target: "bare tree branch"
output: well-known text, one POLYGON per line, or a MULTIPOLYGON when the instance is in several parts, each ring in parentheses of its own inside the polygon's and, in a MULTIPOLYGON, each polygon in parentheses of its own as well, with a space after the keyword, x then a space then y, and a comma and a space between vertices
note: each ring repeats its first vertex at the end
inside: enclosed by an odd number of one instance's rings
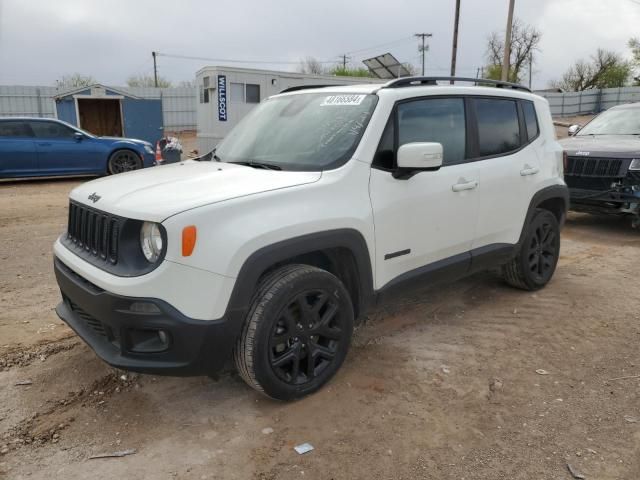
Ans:
MULTIPOLYGON (((510 56, 510 81, 519 82, 533 52, 539 50, 538 46, 541 40, 542 33, 533 26, 526 24, 519 19, 515 19, 512 28, 512 42, 510 56)), ((492 32, 488 38, 487 43, 487 50, 485 55, 490 67, 502 64, 504 53, 504 34, 497 32, 492 32)), ((494 68, 488 68, 489 73, 498 70, 494 68)))
POLYGON ((300 61, 297 69, 300 73, 321 75, 327 73, 325 68, 322 63, 315 58, 310 56, 300 61))

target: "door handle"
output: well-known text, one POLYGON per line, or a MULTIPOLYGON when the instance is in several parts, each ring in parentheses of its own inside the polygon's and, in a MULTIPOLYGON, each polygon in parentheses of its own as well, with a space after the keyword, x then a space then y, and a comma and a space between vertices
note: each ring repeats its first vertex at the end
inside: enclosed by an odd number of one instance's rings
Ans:
POLYGON ((478 187, 478 181, 467 181, 464 179, 460 179, 459 181, 460 183, 455 184, 451 187, 454 192, 458 192, 466 190, 472 190, 478 187))
POLYGON ((523 176, 534 175, 538 173, 540 169, 536 167, 532 167, 527 164, 525 164, 523 170, 520 171, 520 175, 523 176))
POLYGON ((51 143, 45 142, 40 142, 39 141, 38 146, 47 146, 47 147, 52 145, 51 143))

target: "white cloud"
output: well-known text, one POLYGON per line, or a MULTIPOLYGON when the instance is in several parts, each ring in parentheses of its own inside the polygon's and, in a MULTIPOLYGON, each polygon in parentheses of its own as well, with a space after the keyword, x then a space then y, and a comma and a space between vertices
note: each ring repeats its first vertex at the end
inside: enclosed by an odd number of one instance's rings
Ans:
MULTIPOLYGON (((406 39, 391 46, 351 55, 356 65, 367 56, 390 51, 401 60, 419 64, 416 39, 410 37, 417 32, 433 32, 427 59, 427 73, 445 75, 449 70, 454 2, 450 0, 398 0, 391 2, 380 0, 326 0, 319 2, 300 0, 213 2, 209 0, 183 0, 167 4, 154 0, 4 0, 0 20, 0 84, 51 84, 63 75, 77 71, 92 75, 103 83, 122 84, 130 74, 151 72, 151 50, 204 57, 295 61, 309 55, 322 60, 338 61, 338 55, 399 39, 406 39)), ((629 0, 516 0, 516 16, 542 29, 543 37, 533 86, 545 86, 549 79, 559 77, 570 63, 581 57, 587 57, 599 47, 626 52, 626 40, 634 35, 640 22, 640 6, 629 0)), ((462 0, 458 66, 458 75, 475 76, 477 68, 483 65, 487 37, 491 31, 504 29, 508 0, 462 0)), ((179 60, 159 57, 159 72, 174 81, 192 79, 198 69, 208 62, 179 60)), ((294 65, 268 65, 272 69, 292 69, 294 65)))
POLYGON ((539 66, 544 68, 542 75, 548 79, 559 78, 569 65, 579 58, 588 59, 599 48, 615 51, 628 57, 627 40, 637 34, 640 23, 640 5, 628 0, 612 0, 605 2, 598 0, 555 0, 546 4, 538 23, 539 28, 544 32, 541 44, 541 60, 539 66))

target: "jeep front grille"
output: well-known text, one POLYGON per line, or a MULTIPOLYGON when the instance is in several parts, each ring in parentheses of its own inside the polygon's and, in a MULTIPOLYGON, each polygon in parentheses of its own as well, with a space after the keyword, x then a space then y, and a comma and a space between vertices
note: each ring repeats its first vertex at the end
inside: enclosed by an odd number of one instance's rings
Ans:
POLYGON ((85 206, 71 202, 69 206, 69 216, 68 223, 67 238, 74 243, 77 247, 81 248, 86 252, 105 261, 116 264, 118 259, 118 242, 120 234, 120 219, 103 212, 91 209, 85 206))
POLYGON ((565 176, 591 177, 594 178, 617 178, 624 177, 629 164, 621 159, 603 158, 585 157, 569 156, 565 172, 565 176))

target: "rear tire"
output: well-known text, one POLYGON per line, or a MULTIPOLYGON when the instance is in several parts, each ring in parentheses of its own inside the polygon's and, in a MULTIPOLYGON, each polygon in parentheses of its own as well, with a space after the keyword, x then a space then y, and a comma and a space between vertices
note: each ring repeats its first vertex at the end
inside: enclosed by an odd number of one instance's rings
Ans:
POLYGON ((142 168, 142 161, 136 153, 130 150, 117 150, 110 155, 108 162, 108 171, 111 175, 135 170, 142 168))
POLYGON ((330 273, 315 267, 304 265, 290 265, 278 269, 265 277, 261 282, 251 304, 243 331, 234 349, 234 358, 238 371, 245 382, 254 389, 272 398, 280 400, 292 400, 313 393, 329 381, 341 366, 349 349, 353 328, 354 313, 350 296, 341 281, 330 273))
POLYGON ((554 274, 559 256, 560 244, 560 231, 558 222, 553 213, 537 208, 527 228, 524 240, 516 257, 502 267, 503 277, 508 284, 517 288, 530 291, 539 289, 545 286, 554 274))

